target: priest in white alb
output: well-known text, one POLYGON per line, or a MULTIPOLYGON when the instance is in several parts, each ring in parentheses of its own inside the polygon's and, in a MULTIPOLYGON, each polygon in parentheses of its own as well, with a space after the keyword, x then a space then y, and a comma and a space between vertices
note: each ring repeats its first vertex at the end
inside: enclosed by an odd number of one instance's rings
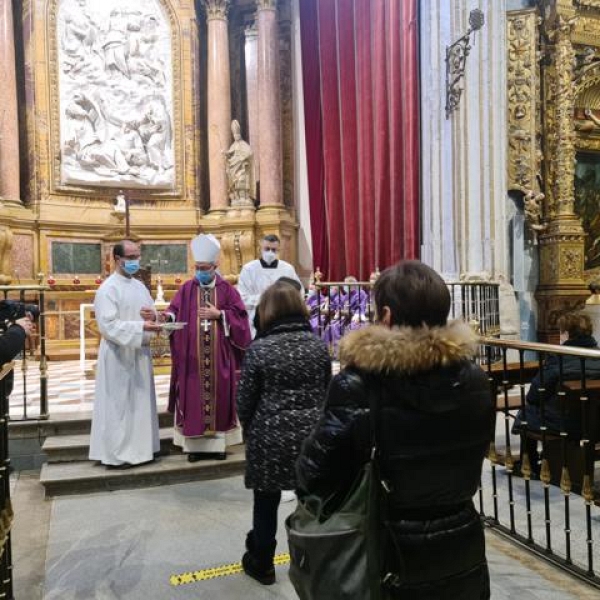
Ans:
MULTIPOLYGON (((280 247, 280 241, 278 235, 270 234, 264 237, 261 243, 261 258, 251 261, 243 266, 238 281, 238 290, 247 309, 252 330, 252 337, 256 336, 255 319, 256 308, 263 293, 271 284, 283 277, 294 279, 301 285, 300 279, 292 265, 278 258, 280 247)), ((301 287, 301 292, 303 296, 303 288, 301 287)))
POLYGON ((109 467, 122 468, 152 461, 160 446, 152 361, 149 345, 151 337, 160 329, 153 307, 153 301, 146 287, 132 276, 139 270, 140 250, 137 244, 129 240, 124 240, 113 247, 115 271, 100 287, 96 293, 94 307, 96 320, 102 337, 100 345, 96 370, 96 382, 89 457, 109 467))

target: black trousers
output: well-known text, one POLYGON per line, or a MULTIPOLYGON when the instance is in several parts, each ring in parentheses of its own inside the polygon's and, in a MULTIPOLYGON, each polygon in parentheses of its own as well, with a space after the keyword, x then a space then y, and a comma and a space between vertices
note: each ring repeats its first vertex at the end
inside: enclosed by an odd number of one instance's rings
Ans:
POLYGON ((268 560, 272 560, 275 551, 278 515, 278 509, 281 498, 281 491, 267 492, 254 490, 253 520, 252 543, 256 554, 264 556, 268 560))

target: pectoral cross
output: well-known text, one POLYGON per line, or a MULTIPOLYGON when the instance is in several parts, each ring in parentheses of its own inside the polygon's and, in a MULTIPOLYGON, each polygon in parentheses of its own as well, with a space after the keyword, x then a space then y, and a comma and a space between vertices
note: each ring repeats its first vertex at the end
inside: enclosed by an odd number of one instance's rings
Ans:
MULTIPOLYGON (((206 289, 202 290, 204 302, 204 306, 206 306, 206 304, 210 302, 210 289, 206 289)), ((209 320, 205 318, 202 322, 203 329, 205 333, 208 333, 210 329, 210 322, 209 320)))

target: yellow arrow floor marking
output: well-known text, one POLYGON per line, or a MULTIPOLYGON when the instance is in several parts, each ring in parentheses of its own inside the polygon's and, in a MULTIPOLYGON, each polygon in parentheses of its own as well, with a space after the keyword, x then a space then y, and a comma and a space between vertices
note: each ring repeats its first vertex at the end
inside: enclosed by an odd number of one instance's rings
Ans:
MULTIPOLYGON (((234 575, 243 572, 242 564, 240 562, 184 573, 177 575, 172 575, 169 579, 171 586, 178 586, 225 576, 234 575)), ((290 553, 283 553, 275 556, 274 561, 275 566, 289 564, 290 560, 290 553)))

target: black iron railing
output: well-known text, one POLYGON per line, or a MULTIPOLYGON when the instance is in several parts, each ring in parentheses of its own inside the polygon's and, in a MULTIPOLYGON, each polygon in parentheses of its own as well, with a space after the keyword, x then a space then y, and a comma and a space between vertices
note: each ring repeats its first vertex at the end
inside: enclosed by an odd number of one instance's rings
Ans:
POLYGON ((3 299, 15 300, 22 303, 37 305, 40 314, 35 326, 35 333, 29 337, 25 349, 19 357, 15 359, 20 368, 19 372, 15 372, 15 377, 22 377, 22 394, 21 402, 15 402, 15 393, 12 394, 12 409, 10 413, 10 420, 49 419, 48 396, 48 376, 46 348, 45 297, 45 292, 50 288, 40 285, 11 285, 7 286, 0 286, 0 294, 3 299), (28 392, 28 386, 30 382, 31 359, 34 355, 39 364, 39 410, 31 411, 30 396, 28 392))
POLYGON ((598 552, 595 545, 600 533, 600 488, 594 478, 595 461, 600 458, 600 350, 484 338, 482 342, 484 361, 483 367, 488 374, 491 393, 496 406, 495 434, 484 468, 479 496, 480 513, 489 525, 523 544, 544 558, 600 588, 600 578, 597 573, 598 552))
POLYGON ((12 362, 2 366, 0 373, 0 475, 1 479, 0 486, 0 598, 13 599, 11 528, 13 517, 13 510, 10 495, 9 464, 10 466, 8 436, 8 399, 7 390, 8 382, 13 370, 12 362))

